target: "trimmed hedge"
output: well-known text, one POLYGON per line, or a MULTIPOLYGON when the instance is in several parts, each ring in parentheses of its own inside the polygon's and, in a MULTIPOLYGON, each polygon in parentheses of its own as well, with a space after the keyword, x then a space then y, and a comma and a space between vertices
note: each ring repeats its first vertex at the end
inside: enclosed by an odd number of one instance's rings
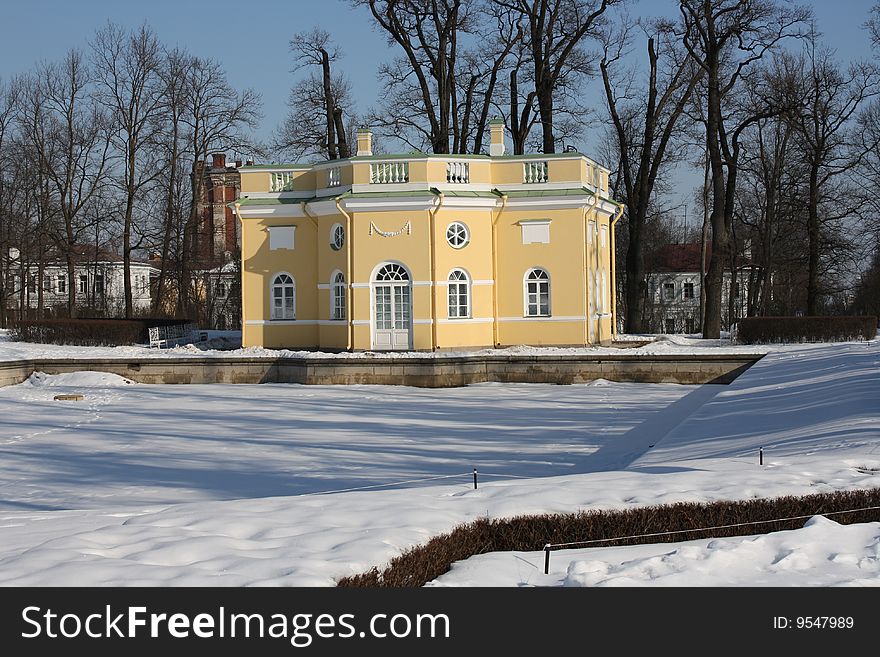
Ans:
POLYGON ((118 319, 105 319, 78 318, 68 319, 24 320, 15 323, 11 328, 11 334, 15 339, 27 342, 90 346, 117 346, 148 342, 148 328, 156 326, 163 326, 189 323, 188 320, 139 318, 130 320, 118 319))
MULTIPOLYGON (((755 534, 801 528, 805 519, 769 522, 764 524, 703 531, 687 531, 701 528, 822 514, 858 508, 880 506, 880 488, 820 494, 706 503, 680 503, 611 511, 598 510, 567 514, 550 514, 493 520, 481 519, 457 527, 450 532, 433 538, 423 545, 412 547, 393 559, 382 571, 375 566, 369 572, 340 579, 336 585, 348 587, 419 587, 447 572, 453 563, 480 554, 498 551, 541 551, 546 544, 601 540, 590 547, 614 546, 668 542, 755 534), (682 530, 686 533, 608 541, 604 539, 682 530)), ((880 521, 880 509, 830 516, 834 521, 843 524, 880 521)))
POLYGON ((871 340, 877 336, 878 318, 873 316, 806 316, 804 317, 750 317, 739 320, 737 326, 736 341, 744 344, 769 343, 834 342, 856 340, 871 340))

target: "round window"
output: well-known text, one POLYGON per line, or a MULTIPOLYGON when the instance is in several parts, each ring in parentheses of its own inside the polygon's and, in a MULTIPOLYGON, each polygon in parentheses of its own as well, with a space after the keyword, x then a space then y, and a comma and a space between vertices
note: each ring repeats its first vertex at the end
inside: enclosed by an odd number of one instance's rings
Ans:
POLYGON ((467 245, 469 241, 469 231, 466 225, 460 222, 453 222, 447 227, 446 238, 449 245, 454 248, 459 249, 467 245))
POLYGON ((345 240, 345 228, 340 224, 335 224, 331 230, 331 238, 330 242, 331 246, 334 250, 340 250, 344 246, 345 240))

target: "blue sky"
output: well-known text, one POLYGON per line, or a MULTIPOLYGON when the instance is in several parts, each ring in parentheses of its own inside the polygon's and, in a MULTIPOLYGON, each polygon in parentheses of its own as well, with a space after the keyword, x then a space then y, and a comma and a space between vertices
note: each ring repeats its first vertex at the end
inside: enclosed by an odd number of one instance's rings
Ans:
MULTIPOLYGON (((255 3, 244 0, 218 0, 194 2, 190 0, 114 0, 42 0, 36 3, 25 0, 2 0, 2 16, 5 29, 0 44, 0 77, 6 78, 31 68, 38 59, 56 60, 70 47, 85 47, 97 27, 109 20, 133 27, 145 21, 153 27, 166 45, 183 45, 194 54, 221 60, 233 85, 239 88, 251 87, 262 94, 264 118, 258 136, 267 139, 286 113, 286 98, 293 79, 288 43, 294 33, 318 25, 330 32, 346 54, 339 64, 352 82, 362 112, 376 99, 376 68, 394 52, 373 28, 370 15, 365 9, 353 9, 347 0, 261 0, 255 3)), ((871 57, 868 38, 862 27, 874 0, 836 0, 811 3, 827 43, 837 49, 841 60, 871 57)), ((673 0, 639 0, 630 9, 631 14, 676 13, 673 0)), ((598 130, 588 135, 583 150, 591 151, 598 130)), ((601 102, 593 86, 584 91, 601 102)))

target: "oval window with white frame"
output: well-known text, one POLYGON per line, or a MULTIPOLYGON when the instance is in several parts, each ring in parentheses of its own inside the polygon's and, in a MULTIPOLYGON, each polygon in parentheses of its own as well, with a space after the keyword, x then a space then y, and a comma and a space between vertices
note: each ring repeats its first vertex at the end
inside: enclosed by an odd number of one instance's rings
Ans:
POLYGON ((331 227, 330 244, 332 249, 339 250, 343 248, 345 241, 345 230, 342 224, 336 223, 331 227))
POLYGON ((453 248, 460 249, 467 245, 469 242, 470 237, 469 230, 465 224, 460 222, 453 222, 447 227, 446 234, 446 238, 449 245, 453 248))

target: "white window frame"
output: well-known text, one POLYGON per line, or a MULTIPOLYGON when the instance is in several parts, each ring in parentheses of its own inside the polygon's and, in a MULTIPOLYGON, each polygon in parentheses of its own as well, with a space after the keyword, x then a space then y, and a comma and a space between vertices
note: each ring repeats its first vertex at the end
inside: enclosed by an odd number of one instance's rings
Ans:
POLYGON ((447 278, 447 317, 450 319, 468 319, 472 318, 472 304, 471 300, 472 292, 472 280, 467 271, 461 268, 455 268, 448 273, 447 278), (462 286, 464 289, 464 304, 461 303, 462 291, 462 286), (455 292, 456 302, 453 307, 453 290, 455 292), (456 307, 456 314, 451 314, 449 310, 456 307), (463 308, 465 314, 460 314, 463 308))
POLYGON ((56 277, 56 292, 59 294, 67 294, 67 279, 66 274, 58 274, 56 277))
POLYGON ((522 233, 522 245, 535 244, 549 244, 551 239, 550 231, 551 219, 536 219, 534 220, 523 220, 516 222, 520 225, 522 233))
POLYGON ((270 321, 291 321, 296 319, 296 287, 295 278, 288 272, 278 272, 271 277, 269 289, 270 317, 270 321), (282 286, 282 305, 280 315, 282 316, 277 316, 275 301, 275 291, 278 286, 282 286), (289 313, 286 312, 287 309, 284 303, 285 296, 283 291, 290 288, 290 296, 289 313), (290 283, 276 283, 281 276, 286 276, 290 279, 290 283))
POLYGON ((88 294, 88 275, 83 275, 81 273, 78 277, 78 294, 88 294))
POLYGON ((682 299, 695 299, 695 284, 690 281, 683 283, 682 290, 682 299), (688 289, 690 289, 690 295, 688 295, 688 289))
POLYGON ((529 318, 552 317, 551 290, 551 278, 548 270, 542 267, 533 267, 527 270, 523 278, 523 316, 529 318), (542 283, 546 286, 547 310, 546 314, 540 313, 541 305, 541 295, 542 293, 540 288, 542 283), (536 301, 533 305, 530 300, 529 281, 539 284, 537 290, 534 294, 536 295, 536 301), (543 272, 547 278, 529 278, 533 272, 543 272), (533 314, 529 312, 531 304, 537 308, 537 312, 533 314))
POLYGON ((665 303, 665 301, 674 301, 676 297, 676 287, 674 281, 666 281, 662 283, 661 289, 662 299, 665 303), (671 295, 667 295, 667 291, 670 287, 672 291, 671 295))
POLYGON ((469 244, 471 237, 469 228, 465 223, 458 221, 453 221, 447 226, 445 234, 447 243, 452 249, 462 249, 469 244), (462 241, 458 244, 453 241, 457 238, 461 238, 462 241), (451 236, 450 234, 451 229, 455 231, 451 236))
POLYGON ((330 320, 335 321, 345 321, 347 318, 347 304, 346 291, 347 289, 344 274, 339 270, 335 270, 330 278, 330 320))
POLYGON ((289 226, 276 226, 268 227, 267 230, 269 234, 269 250, 295 250, 295 235, 296 225, 291 225, 289 226), (281 245, 280 242, 283 231, 290 231, 290 246, 281 245), (273 246, 273 231, 276 231, 276 239, 279 243, 273 246))
POLYGON ((332 250, 339 251, 344 247, 346 235, 345 234, 345 227, 340 223, 334 223, 330 230, 330 245, 332 250))

